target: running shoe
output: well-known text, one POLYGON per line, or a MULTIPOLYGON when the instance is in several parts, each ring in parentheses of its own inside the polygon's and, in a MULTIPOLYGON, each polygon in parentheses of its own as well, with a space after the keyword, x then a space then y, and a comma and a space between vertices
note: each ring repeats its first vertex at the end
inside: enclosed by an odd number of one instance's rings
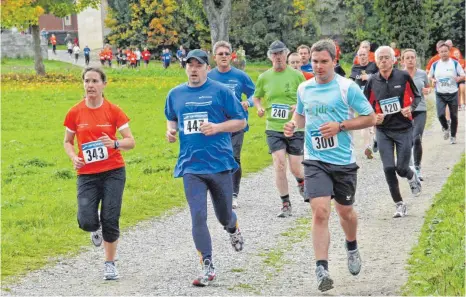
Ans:
POLYGON ((416 171, 414 171, 414 174, 411 180, 408 180, 409 185, 411 189, 412 194, 416 197, 420 195, 422 190, 422 186, 420 181, 417 175, 416 171))
POLYGON ((397 203, 396 204, 396 211, 393 216, 393 218, 398 218, 403 217, 407 215, 407 208, 406 204, 402 201, 397 203))
POLYGON ((365 149, 364 153, 368 160, 369 159, 373 159, 373 150, 371 146, 369 146, 365 149))
POLYGON ((450 130, 448 129, 443 129, 442 127, 442 130, 444 134, 443 136, 444 140, 448 140, 448 139, 450 136, 450 130))
POLYGON ((100 226, 98 230, 94 232, 91 232, 91 235, 90 235, 92 243, 97 247, 101 246, 103 240, 102 231, 102 227, 100 226))
POLYGON ((230 233, 230 238, 231 244, 235 250, 236 251, 238 252, 242 250, 243 249, 244 241, 243 237, 238 227, 235 232, 236 233, 230 233))
POLYGON ((209 259, 205 259, 203 263, 203 270, 201 274, 195 279, 194 280, 192 284, 195 286, 204 287, 208 285, 215 280, 216 275, 215 272, 215 268, 212 263, 213 262, 209 259))
POLYGON ((105 261, 104 275, 104 279, 107 280, 115 280, 119 278, 119 274, 114 262, 111 262, 107 261, 106 263, 105 261))
POLYGON ((452 144, 456 144, 457 142, 456 141, 456 137, 450 137, 450 143, 452 144))
POLYGON ((352 250, 351 251, 347 249, 347 263, 349 271, 352 275, 358 275, 361 269, 362 263, 362 262, 358 249, 352 250))
POLYGON ((420 167, 417 167, 416 165, 415 170, 416 174, 420 181, 424 181, 424 180, 421 173, 420 167))
POLYGON ((316 269, 316 274, 318 289, 319 291, 324 292, 333 289, 333 281, 330 277, 329 272, 321 265, 319 265, 316 269))
POLYGON ((238 200, 237 196, 233 196, 232 199, 232 208, 234 209, 238 208, 238 200))
POLYGON ((276 216, 282 218, 290 216, 292 216, 292 209, 291 205, 287 202, 285 202, 282 207, 280 213, 276 216))
POLYGON ((304 185, 304 181, 300 182, 302 183, 298 183, 297 188, 298 186, 299 193, 303 198, 306 203, 306 199, 304 185))

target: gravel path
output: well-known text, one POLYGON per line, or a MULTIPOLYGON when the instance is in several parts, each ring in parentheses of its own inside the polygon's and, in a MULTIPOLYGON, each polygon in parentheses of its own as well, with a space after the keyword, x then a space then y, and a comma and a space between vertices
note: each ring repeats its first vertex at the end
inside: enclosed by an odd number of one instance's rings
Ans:
MULTIPOLYGON (((119 281, 103 281, 103 248, 86 247, 78 256, 60 259, 57 263, 23 277, 19 283, 3 287, 2 295, 167 295, 285 295, 290 296, 307 295, 322 295, 316 289, 314 270, 315 266, 310 235, 310 208, 300 197, 294 183, 290 184, 294 215, 285 219, 276 218, 280 203, 274 184, 272 168, 268 168, 243 180, 238 212, 239 222, 246 241, 245 249, 239 253, 234 252, 229 243, 229 237, 215 219, 211 205, 209 205, 209 226, 213 240, 214 256, 218 279, 212 286, 201 288, 191 287, 191 281, 199 272, 200 266, 191 235, 189 210, 183 209, 166 217, 144 222, 124 232, 121 236, 117 263, 121 277, 119 281)), ((429 207, 434 194, 440 191, 441 187, 464 151, 464 114, 460 112, 460 123, 457 146, 442 140, 439 124, 435 122, 433 128, 427 131, 424 139, 423 182, 423 194, 417 198, 411 198, 407 181, 401 181, 402 192, 408 204, 408 216, 401 219, 391 219, 394 209, 384 177, 379 156, 369 161, 358 155, 359 175, 356 208, 359 214, 359 242, 363 263, 363 269, 358 277, 351 276, 346 267, 346 254, 344 250, 344 238, 336 214, 332 213, 330 225, 332 236, 329 267, 336 288, 324 295, 398 295, 400 287, 406 282, 407 274, 404 268, 411 248, 416 244, 425 213, 429 207)), ((357 143, 358 152, 362 152, 361 144, 357 143)))

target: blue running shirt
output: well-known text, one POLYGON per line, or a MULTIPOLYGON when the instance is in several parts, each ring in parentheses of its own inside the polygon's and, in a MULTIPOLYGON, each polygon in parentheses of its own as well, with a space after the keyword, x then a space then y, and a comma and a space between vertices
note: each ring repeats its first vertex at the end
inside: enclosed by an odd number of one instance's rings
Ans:
POLYGON ((340 122, 354 118, 354 111, 361 115, 368 115, 372 113, 373 109, 364 95, 356 83, 337 74, 336 73, 334 79, 330 82, 326 84, 318 84, 314 78, 304 82, 298 87, 297 96, 298 100, 296 112, 301 115, 305 116, 305 136, 304 159, 311 160, 316 160, 337 165, 348 165, 356 162, 352 133, 348 131, 342 131, 330 139, 324 139, 318 130, 321 125, 328 122, 340 122))
POLYGON ((170 90, 167 96, 165 108, 165 115, 168 121, 176 121, 178 125, 180 148, 179 156, 174 173, 175 177, 180 177, 187 173, 198 174, 210 174, 238 168, 238 165, 233 157, 231 138, 230 133, 225 132, 210 136, 206 136, 200 132, 200 124, 203 122, 220 123, 234 119, 245 119, 243 108, 231 91, 220 83, 214 81, 208 78, 206 82, 200 87, 189 87, 187 83, 182 84, 170 90))
MULTIPOLYGON (((253 107, 253 100, 252 98, 255 90, 255 86, 250 77, 244 72, 234 67, 231 67, 230 71, 223 73, 219 72, 217 68, 212 69, 208 74, 208 77, 212 79, 221 83, 229 88, 234 94, 240 103, 242 100, 242 94, 246 94, 249 107, 253 107)), ((244 132, 249 130, 248 126, 245 127, 244 132)), ((248 113, 246 110, 246 120, 248 117, 248 113)))

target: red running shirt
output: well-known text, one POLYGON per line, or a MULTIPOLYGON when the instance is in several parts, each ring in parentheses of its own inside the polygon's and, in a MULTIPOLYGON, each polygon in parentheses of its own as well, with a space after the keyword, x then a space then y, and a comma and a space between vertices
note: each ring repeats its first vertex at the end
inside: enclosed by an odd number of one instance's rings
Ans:
POLYGON ((92 174, 99 173, 126 166, 120 151, 116 149, 104 147, 97 139, 106 133, 111 139, 116 140, 116 131, 127 127, 129 119, 123 111, 116 105, 104 99, 103 105, 95 109, 90 108, 86 106, 85 100, 83 100, 71 108, 68 112, 64 121, 64 125, 70 132, 74 132, 77 138, 79 151, 78 156, 84 160, 85 165, 78 170, 78 174, 92 174))

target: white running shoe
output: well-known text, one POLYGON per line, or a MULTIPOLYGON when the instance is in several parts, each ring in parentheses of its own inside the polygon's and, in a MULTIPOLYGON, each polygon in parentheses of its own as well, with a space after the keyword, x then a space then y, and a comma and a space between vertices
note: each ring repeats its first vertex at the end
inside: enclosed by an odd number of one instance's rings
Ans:
POLYGON ((403 217, 407 215, 407 208, 406 204, 402 201, 397 203, 396 204, 396 211, 393 216, 393 218, 398 218, 403 217))
POLYGON ((234 209, 238 208, 238 199, 237 197, 233 197, 232 200, 232 208, 234 209))

